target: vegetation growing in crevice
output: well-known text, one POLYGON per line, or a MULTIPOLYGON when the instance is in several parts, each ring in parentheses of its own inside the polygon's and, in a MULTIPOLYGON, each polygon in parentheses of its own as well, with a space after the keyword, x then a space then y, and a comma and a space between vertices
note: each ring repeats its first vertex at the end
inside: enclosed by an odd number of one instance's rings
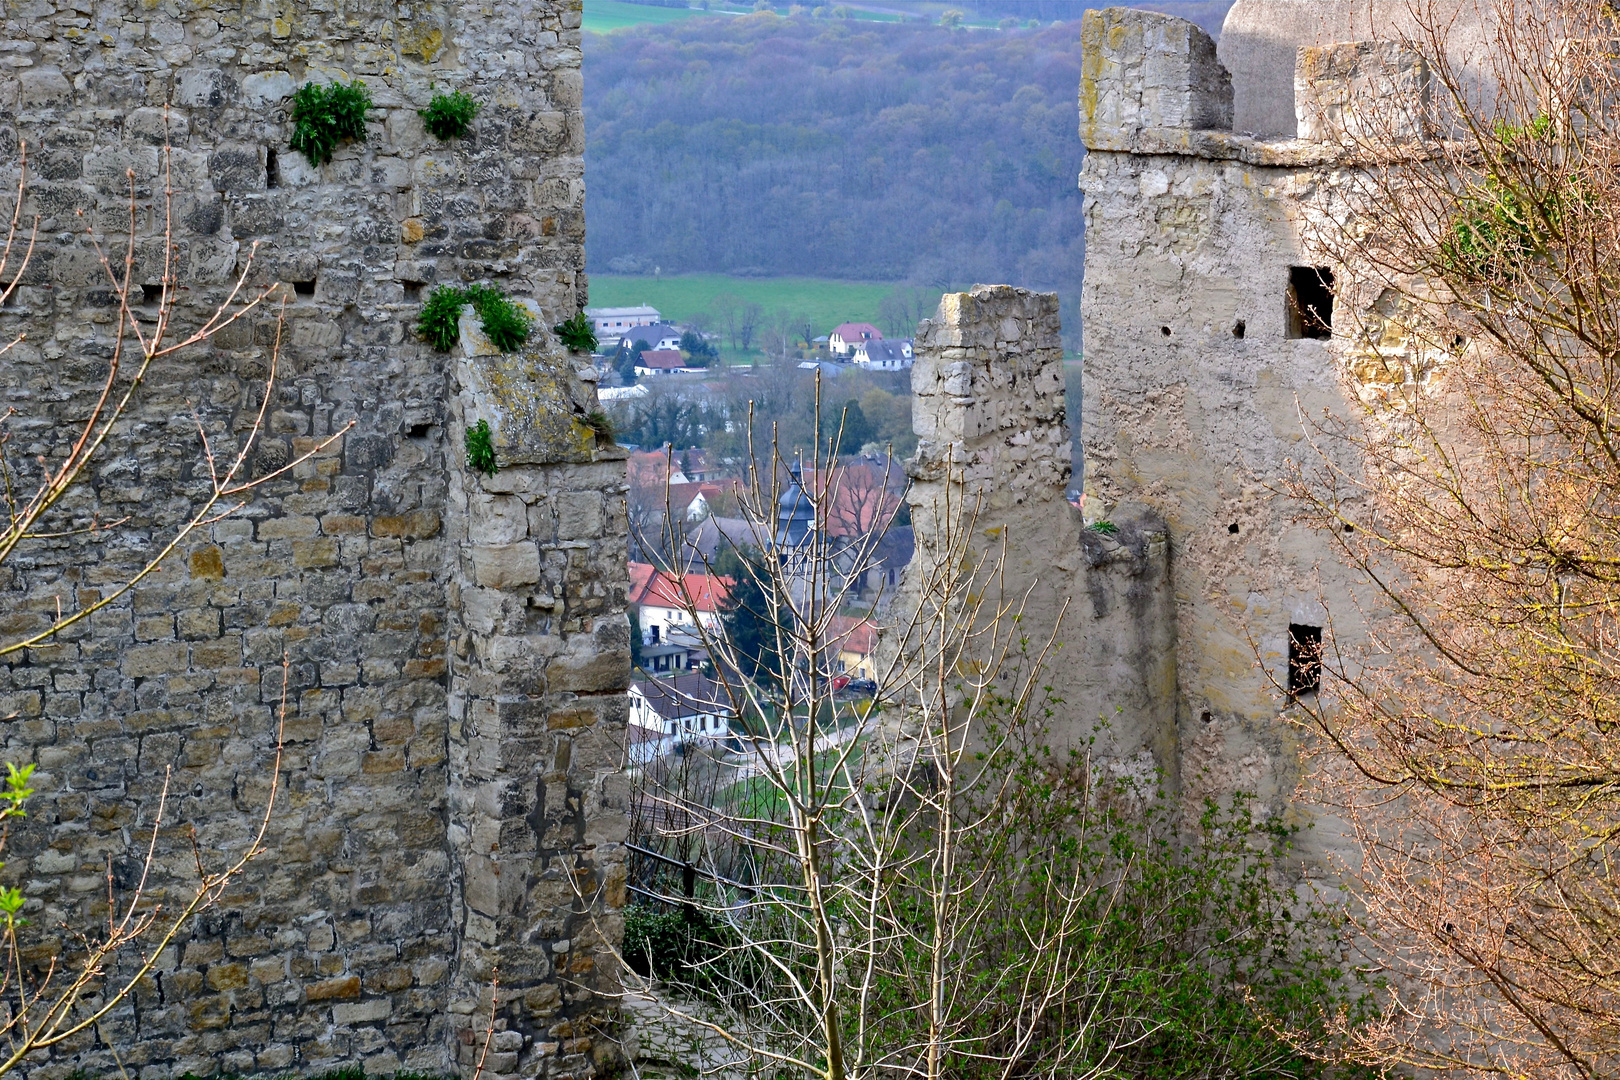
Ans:
POLYGON ((373 106, 368 87, 362 82, 357 81, 349 84, 333 83, 323 87, 312 82, 307 83, 294 94, 291 115, 294 127, 289 142, 291 148, 303 153, 313 166, 330 162, 334 148, 342 141, 364 142, 366 115, 373 106))
POLYGON ((592 321, 581 312, 576 312, 572 317, 553 327, 553 331, 567 348, 578 351, 593 352, 600 346, 592 321))
POLYGON ((504 352, 512 351, 526 342, 530 329, 530 315, 499 290, 485 286, 474 285, 463 288, 452 286, 441 286, 435 289, 423 307, 417 325, 418 335, 437 349, 447 352, 459 340, 459 319, 462 307, 470 303, 478 315, 484 333, 495 347, 504 352))
POLYGON ((471 96, 463 92, 458 91, 448 94, 435 94, 428 107, 418 111, 428 132, 442 141, 465 137, 480 106, 471 96))
POLYGON ((464 439, 467 466, 471 469, 492 477, 498 472, 499 468, 492 442, 492 431, 487 420, 480 419, 475 426, 467 428, 464 439))

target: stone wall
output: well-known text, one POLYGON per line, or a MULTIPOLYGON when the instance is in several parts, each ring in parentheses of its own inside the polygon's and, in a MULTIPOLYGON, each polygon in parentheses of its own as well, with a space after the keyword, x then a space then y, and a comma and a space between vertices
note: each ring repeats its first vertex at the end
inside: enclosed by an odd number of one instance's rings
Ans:
MULTIPOLYGON (((585 302, 579 0, 346 0, 333 4, 23 0, 0 14, 0 186, 16 184, 24 139, 31 178, 23 212, 40 217, 40 243, 16 296, 0 313, 0 334, 28 339, 0 358, 0 401, 14 409, 6 452, 12 465, 57 452, 103 374, 118 310, 84 228, 120 262, 134 179, 138 286, 160 280, 164 184, 172 185, 181 328, 199 324, 256 247, 250 284, 284 283, 286 321, 267 423, 252 464, 262 474, 351 425, 332 447, 266 487, 140 588, 48 646, 0 660, 4 756, 38 764, 39 805, 9 846, 5 874, 30 892, 35 926, 86 925, 97 913, 107 858, 126 880, 131 842, 151 817, 167 769, 173 794, 159 882, 172 895, 192 856, 181 826, 195 823, 204 853, 219 857, 246 844, 267 790, 284 653, 291 664, 282 795, 270 825, 270 851, 173 951, 131 1004, 32 1073, 117 1072, 108 1042, 132 1074, 303 1071, 352 1060, 372 1071, 464 1067, 497 964, 505 987, 491 1067, 533 1075, 588 1075, 604 1048, 588 1038, 601 933, 614 933, 619 835, 610 782, 628 672, 623 622, 623 461, 570 427, 499 447, 508 468, 488 479, 467 474, 460 445, 465 416, 499 418, 529 395, 524 386, 479 384, 411 332, 422 301, 434 283, 483 280, 534 300, 546 327, 585 302), (366 138, 318 168, 287 148, 289 95, 306 81, 363 79, 375 100, 366 138), (444 89, 464 89, 483 105, 469 138, 444 144, 425 134, 416 110, 444 89), (526 543, 534 569, 509 551, 526 543)), ((33 542, 0 571, 0 636, 13 641, 63 606, 93 602, 161 543, 200 493, 198 421, 223 453, 240 444, 261 399, 278 327, 271 308, 155 365, 82 496, 57 522, 128 519, 114 531, 33 542)), ((570 361, 542 329, 522 362, 589 403, 570 361)))
POLYGON ((997 585, 1005 599, 1020 604, 1021 618, 1036 653, 1056 636, 1047 680, 1061 704, 1049 735, 1055 747, 1079 747, 1097 733, 1096 753, 1105 767, 1150 777, 1156 768, 1173 778, 1177 760, 1175 722, 1175 622, 1164 525, 1146 506, 1118 507, 1108 531, 1085 527, 1080 512, 1066 501, 1070 457, 1057 296, 1004 286, 978 286, 968 293, 945 294, 935 318, 919 325, 912 378, 918 451, 908 465, 913 484, 909 495, 918 550, 899 591, 899 605, 914 604, 920 570, 944 556, 952 529, 972 528, 974 549, 998 562, 997 585))

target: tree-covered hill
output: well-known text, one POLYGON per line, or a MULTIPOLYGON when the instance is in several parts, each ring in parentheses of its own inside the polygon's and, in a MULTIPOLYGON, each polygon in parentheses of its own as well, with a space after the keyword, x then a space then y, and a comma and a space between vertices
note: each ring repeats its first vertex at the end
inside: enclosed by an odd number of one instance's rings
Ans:
MULTIPOLYGON (((914 22, 893 24, 760 13, 693 18, 585 38, 589 266, 600 272, 710 272, 766 276, 793 275, 910 282, 936 287, 990 280, 1054 289, 1076 299, 1082 268, 1082 197, 1075 184, 1084 152, 1078 138, 1079 20, 1008 32, 956 31, 914 22)), ((1225 4, 1182 4, 1207 22, 1225 4)))

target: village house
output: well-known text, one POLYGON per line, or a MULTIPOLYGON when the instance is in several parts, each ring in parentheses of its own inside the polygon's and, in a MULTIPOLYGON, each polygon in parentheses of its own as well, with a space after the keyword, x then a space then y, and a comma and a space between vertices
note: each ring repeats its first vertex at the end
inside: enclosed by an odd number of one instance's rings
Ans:
POLYGON ((683 331, 670 323, 653 323, 639 326, 616 337, 623 348, 634 349, 638 342, 645 343, 647 347, 653 350, 679 350, 683 331))
MULTIPOLYGON (((698 739, 719 741, 731 738, 736 716, 724 687, 708 676, 693 673, 660 678, 639 679, 632 684, 630 724, 651 735, 664 737, 666 752, 676 744, 698 739)), ((642 744, 659 745, 659 739, 642 737, 642 744)))
POLYGON ((860 342, 855 348, 852 357, 852 363, 874 370, 908 370, 913 364, 913 349, 911 340, 891 340, 875 339, 860 342))
POLYGON ((687 367, 682 354, 677 350, 651 349, 642 352, 634 370, 638 377, 669 375, 701 370, 687 367))
POLYGON ((836 670, 852 679, 874 680, 876 668, 872 656, 876 641, 877 629, 869 619, 839 615, 835 616, 829 629, 829 638, 837 649, 836 670))
POLYGON ((728 595, 733 581, 725 577, 703 573, 689 573, 679 580, 645 563, 631 562, 627 604, 636 613, 645 647, 667 642, 673 629, 685 626, 690 633, 694 626, 691 611, 695 611, 699 622, 706 628, 717 631, 720 626, 720 607, 728 595))
POLYGON ((847 322, 834 328, 828 337, 828 349, 832 356, 848 359, 859 344, 866 341, 882 340, 883 335, 876 327, 869 323, 859 322, 847 322))
POLYGON ((592 322, 599 341, 619 340, 629 328, 661 323, 661 316, 658 309, 648 306, 608 307, 586 308, 585 314, 592 322))

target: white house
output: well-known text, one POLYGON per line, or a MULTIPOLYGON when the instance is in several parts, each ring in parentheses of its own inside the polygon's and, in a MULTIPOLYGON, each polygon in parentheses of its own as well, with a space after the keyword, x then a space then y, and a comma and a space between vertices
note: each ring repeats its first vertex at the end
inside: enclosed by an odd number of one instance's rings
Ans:
POLYGON ((624 348, 634 348, 637 342, 645 342, 652 351, 679 350, 683 331, 672 325, 665 323, 643 324, 634 329, 619 336, 619 340, 624 348))
POLYGON ((863 342, 873 340, 882 340, 883 335, 876 327, 869 323, 857 322, 847 322, 836 327, 828 336, 828 348, 832 356, 848 358, 857 346, 863 342))
MULTIPOLYGON (((683 583, 645 563, 631 562, 627 603, 635 609, 645 645, 657 645, 667 641, 671 630, 680 627, 691 627, 694 621, 683 596, 683 583)), ((684 574, 684 591, 690 597, 699 622, 710 629, 718 629, 721 621, 720 605, 727 595, 731 579, 699 573, 684 574)))
MULTIPOLYGON (((723 686, 706 676, 694 673, 635 681, 632 685, 630 725, 642 729, 642 745, 658 744, 657 735, 670 741, 662 745, 669 749, 675 743, 704 739, 719 741, 732 736, 735 714, 723 686)), ((646 751, 649 760, 654 751, 646 751)))
POLYGON ((655 308, 646 306, 612 308, 606 307, 585 309, 585 316, 592 320, 599 341, 617 340, 623 337, 625 331, 634 327, 661 323, 661 313, 655 308))
POLYGON ((911 340, 878 340, 863 341, 855 347, 852 358, 854 364, 873 370, 902 370, 910 368, 913 362, 913 349, 911 340))

